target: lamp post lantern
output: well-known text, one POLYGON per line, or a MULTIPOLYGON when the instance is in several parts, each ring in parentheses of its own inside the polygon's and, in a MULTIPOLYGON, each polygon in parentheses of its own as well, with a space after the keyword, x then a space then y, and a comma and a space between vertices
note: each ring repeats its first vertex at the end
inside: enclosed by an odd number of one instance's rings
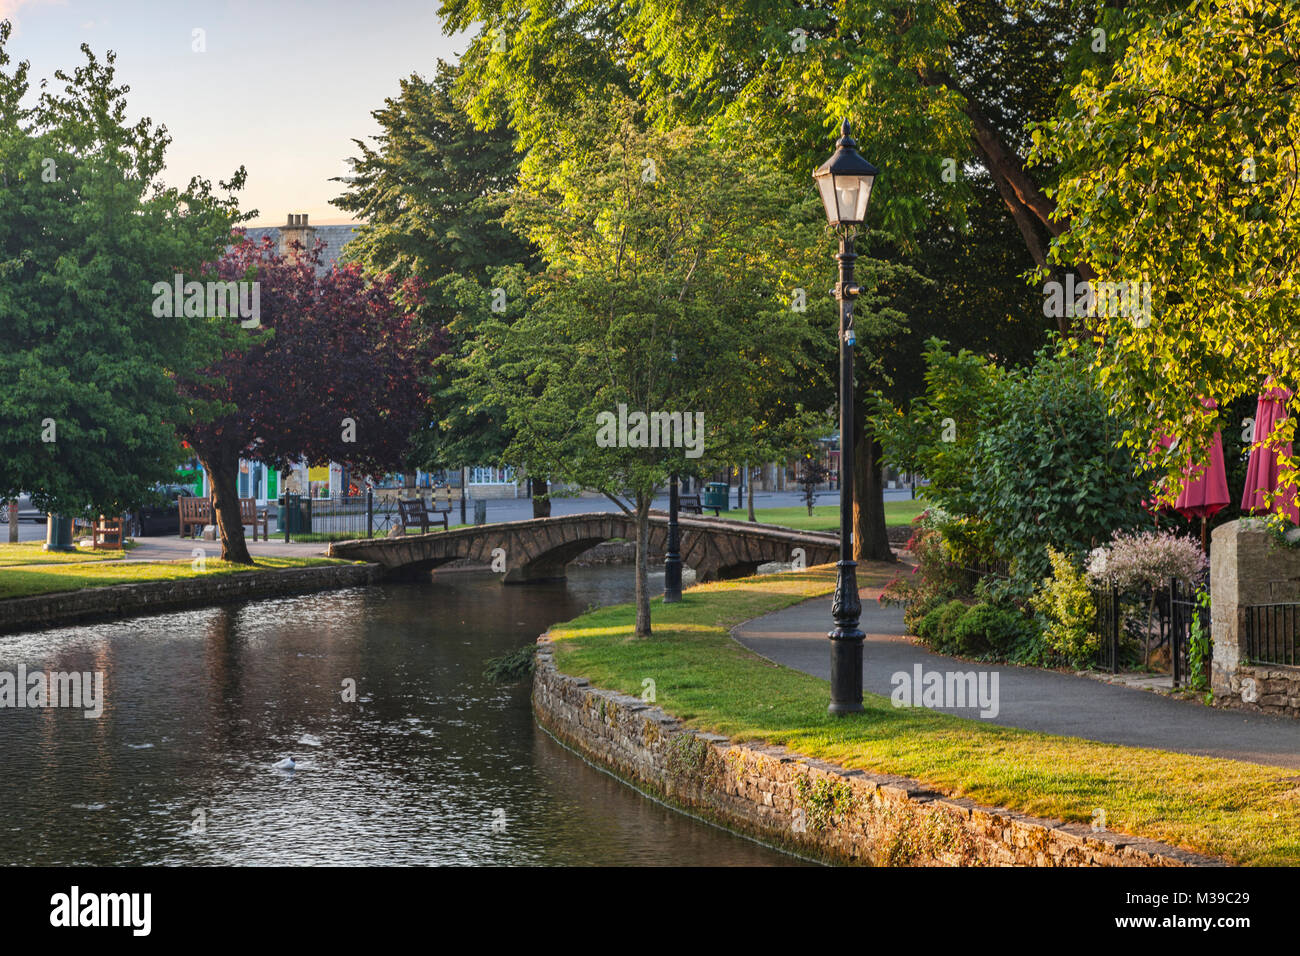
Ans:
POLYGON ((834 153, 814 174, 829 222, 839 235, 837 298, 839 302, 840 412, 840 558, 837 564, 837 580, 832 605, 834 628, 828 635, 831 641, 831 700, 828 712, 835 715, 862 712, 863 633, 859 627, 861 611, 853 552, 852 524, 854 459, 854 335, 852 302, 862 291, 854 282, 856 227, 863 222, 877 170, 858 153, 846 118, 834 153))

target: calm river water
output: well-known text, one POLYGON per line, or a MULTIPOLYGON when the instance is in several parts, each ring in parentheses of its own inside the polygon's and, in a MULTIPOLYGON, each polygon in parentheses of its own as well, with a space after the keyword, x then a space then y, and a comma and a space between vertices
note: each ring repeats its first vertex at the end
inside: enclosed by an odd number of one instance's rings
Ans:
POLYGON ((86 719, 79 709, 0 709, 0 864, 226 864, 791 865, 796 860, 670 811, 584 763, 535 726, 525 685, 492 685, 481 676, 485 659, 506 653, 591 605, 629 600, 632 592, 629 568, 572 570, 568 582, 506 587, 493 577, 455 573, 420 583, 391 584, 0 638, 0 671, 103 671, 106 703, 100 719, 86 719), (344 681, 355 681, 357 702, 343 702, 344 681), (293 772, 273 769, 287 755, 299 762, 293 772))

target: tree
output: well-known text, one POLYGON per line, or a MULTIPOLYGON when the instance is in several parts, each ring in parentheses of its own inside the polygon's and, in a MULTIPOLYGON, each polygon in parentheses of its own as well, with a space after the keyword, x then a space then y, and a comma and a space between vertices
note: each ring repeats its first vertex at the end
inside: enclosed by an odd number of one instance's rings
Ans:
POLYGON ((602 103, 569 120, 545 155, 529 158, 523 181, 529 198, 512 213, 542 252, 548 268, 531 283, 529 308, 512 323, 498 322, 481 339, 473 359, 493 401, 505 407, 513 438, 509 454, 566 480, 602 491, 635 519, 637 530, 636 592, 638 637, 652 633, 647 582, 649 510, 654 492, 676 471, 732 461, 749 436, 744 432, 754 399, 769 381, 788 379, 800 364, 799 344, 808 338, 806 314, 790 310, 779 277, 783 268, 806 257, 790 243, 812 225, 813 208, 787 209, 777 173, 748 162, 695 127, 655 133, 642 125, 637 107, 610 89, 602 103))
POLYGON ((1002 559, 1013 562, 1013 576, 1022 585, 1033 586, 1048 572, 1048 546, 1078 556, 1106 540, 1115 529, 1134 528, 1151 520, 1142 505, 1149 494, 1148 478, 1133 455, 1116 444, 1127 423, 1114 414, 1105 395, 1094 387, 1084 356, 1070 350, 1060 356, 1045 348, 1031 367, 1004 370, 968 352, 949 353, 942 342, 931 341, 928 353, 927 394, 887 421, 881 432, 892 453, 925 472, 932 480, 923 495, 946 512, 951 520, 944 528, 945 544, 974 560, 1002 559))
MULTIPOLYGON (((1171 477, 1183 470, 1189 449, 1205 448, 1215 430, 1236 431, 1239 425, 1223 418, 1229 403, 1257 393, 1268 374, 1294 387, 1300 382, 1296 297, 1300 294, 1300 210, 1295 142, 1300 132, 1300 16, 1294 5, 1265 0, 1232 0, 1220 3, 1195 2, 1158 18, 1140 7, 1126 12, 1126 49, 1111 71, 1086 73, 1071 93, 1072 110, 1038 135, 1040 153, 1062 169, 1057 201, 1075 225, 1052 248, 1057 260, 1087 260, 1108 288, 1087 319, 1098 344, 1095 367, 1108 399, 1131 424, 1123 440, 1144 459, 1152 454, 1156 436, 1167 435, 1178 443, 1160 462, 1171 477), (1136 288, 1146 307, 1115 307, 1114 291, 1136 288), (1202 415, 1201 398, 1216 399, 1220 411, 1202 415)), ((1293 437, 1294 413, 1268 444, 1275 449, 1293 437)), ((1175 495, 1177 482, 1169 482, 1165 495, 1175 495)))
POLYGON ((304 458, 313 464, 336 460, 361 473, 387 471, 402 462, 412 434, 425 422, 427 413, 423 371, 439 345, 437 337, 421 330, 411 311, 416 305, 412 284, 401 286, 391 277, 367 277, 355 263, 316 275, 320 246, 295 260, 272 253, 268 239, 260 245, 245 240, 237 243, 212 270, 217 280, 259 282, 261 310, 260 327, 248 330, 227 322, 224 357, 194 375, 178 379, 179 391, 190 407, 189 415, 175 421, 180 435, 192 446, 209 475, 224 560, 252 565, 240 521, 237 485, 239 458, 256 458, 284 469, 304 458))
POLYGON ((516 263, 527 271, 537 269, 536 249, 501 220, 517 180, 518 162, 513 135, 504 121, 476 130, 454 92, 460 68, 440 60, 432 81, 415 74, 401 81, 400 93, 371 114, 382 128, 373 145, 354 139, 360 156, 352 160, 353 173, 343 179, 346 191, 332 203, 364 220, 344 256, 373 272, 420 280, 424 285, 423 322, 447 332, 447 349, 429 369, 435 417, 430 427, 418 431, 410 459, 421 468, 458 467, 497 460, 509 442, 500 408, 486 406, 465 390, 460 365, 472 347, 479 318, 486 312, 517 312, 506 296, 522 289, 514 283, 502 284, 495 273, 516 263))
POLYGON ((116 85, 113 53, 101 61, 83 44, 85 64, 71 73, 55 72, 62 89, 45 89, 31 108, 23 105, 28 88, 26 61, 8 72, 10 23, 0 20, 0 342, 0 499, 30 490, 35 505, 55 513, 122 513, 143 501, 152 483, 169 479, 183 455, 175 435, 160 423, 176 417, 180 407, 168 374, 194 368, 212 357, 213 336, 205 318, 156 316, 151 286, 216 258, 239 215, 234 194, 244 182, 241 168, 217 195, 208 181, 195 178, 184 189, 166 188, 159 181, 170 136, 146 118, 129 127, 124 123, 127 87, 116 85))
MULTIPOLYGON (((614 83, 641 99, 663 128, 700 121, 723 130, 745 125, 753 142, 798 178, 810 173, 829 151, 829 131, 850 114, 863 150, 883 171, 873 192, 871 219, 884 234, 859 250, 933 276, 916 261, 920 234, 952 230, 955 238, 932 243, 931 251, 961 243, 979 254, 931 259, 937 281, 929 293, 915 275, 895 274, 878 305, 894 331, 861 350, 862 392, 884 388, 899 402, 912 396, 923 339, 933 334, 974 346, 979 338, 996 339, 999 355, 1023 357, 1043 343, 1043 324, 1023 287, 1009 297, 1001 287, 978 314, 978 325, 941 303, 970 297, 969 289, 1010 283, 1033 262, 1045 262, 1046 238, 1064 229, 1044 188, 1052 182, 1052 167, 1027 168, 1030 124, 1051 118, 1060 81, 1106 55, 1093 36, 1091 11, 1069 0, 1005 2, 986 0, 919 4, 872 0, 816 6, 746 0, 725 5, 661 0, 639 3, 443 0, 448 30, 483 24, 462 80, 473 116, 510 116, 525 150, 549 136, 554 116, 570 111, 595 89, 614 83), (977 259, 1002 271, 960 276, 957 269, 977 259), (945 323, 905 334, 917 312, 945 323), (989 229, 990 197, 1004 207, 989 229), (974 280, 959 297, 951 294, 962 280, 974 280), (1018 300, 1014 314, 1001 311, 1011 296, 1018 300), (1028 340, 1017 333, 1032 326, 1028 340)), ((854 548, 858 558, 892 558, 885 532, 881 452, 864 414, 856 416, 857 467, 854 548)), ((866 254, 858 268, 870 273, 866 254)))

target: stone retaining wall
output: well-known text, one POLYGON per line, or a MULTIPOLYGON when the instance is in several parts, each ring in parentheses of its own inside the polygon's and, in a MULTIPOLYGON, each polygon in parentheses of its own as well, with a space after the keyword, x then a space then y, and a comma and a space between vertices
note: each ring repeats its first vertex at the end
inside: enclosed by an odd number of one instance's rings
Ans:
POLYGON ((586 679, 565 676, 555 669, 551 642, 540 640, 531 699, 538 719, 555 736, 626 781, 677 806, 774 845, 833 862, 879 865, 1214 866, 1222 861, 1148 840, 1104 831, 1094 833, 1088 824, 1064 824, 940 795, 907 778, 852 771, 776 747, 733 744, 727 737, 688 730, 676 719, 637 698, 591 687, 586 679))
POLYGON ((236 572, 135 584, 117 585, 0 601, 0 633, 63 626, 83 621, 144 613, 171 611, 254 598, 272 597, 370 584, 379 580, 381 568, 374 564, 342 564, 277 570, 236 572))
POLYGON ((1251 518, 1225 523, 1212 532, 1211 563, 1211 615, 1213 650, 1211 685, 1217 705, 1296 717, 1300 715, 1300 668, 1276 664, 1255 663, 1248 659, 1247 622, 1251 606, 1300 602, 1300 549, 1285 547, 1272 540, 1260 519, 1251 518))

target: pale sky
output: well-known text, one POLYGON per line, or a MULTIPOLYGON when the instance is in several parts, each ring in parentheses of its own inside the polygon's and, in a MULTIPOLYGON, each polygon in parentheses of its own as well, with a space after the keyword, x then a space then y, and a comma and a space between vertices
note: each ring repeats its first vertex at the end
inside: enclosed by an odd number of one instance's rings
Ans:
POLYGON ((351 140, 375 135, 377 127, 369 113, 398 92, 399 80, 415 71, 431 77, 438 58, 456 61, 469 41, 443 36, 434 0, 0 0, 0 17, 15 24, 8 51, 15 61, 30 60, 33 88, 60 68, 70 72, 84 61, 79 46, 85 41, 102 61, 107 50, 117 52, 117 83, 131 86, 127 99, 130 121, 146 116, 168 128, 173 140, 167 154, 166 180, 181 185, 196 173, 218 182, 243 164, 249 173, 241 204, 260 213, 249 225, 281 225, 289 212, 309 214, 312 224, 350 222, 348 215, 328 204, 341 190, 330 178, 345 173, 344 158, 355 153, 351 140), (195 30, 203 30, 204 52, 195 52, 195 30))

